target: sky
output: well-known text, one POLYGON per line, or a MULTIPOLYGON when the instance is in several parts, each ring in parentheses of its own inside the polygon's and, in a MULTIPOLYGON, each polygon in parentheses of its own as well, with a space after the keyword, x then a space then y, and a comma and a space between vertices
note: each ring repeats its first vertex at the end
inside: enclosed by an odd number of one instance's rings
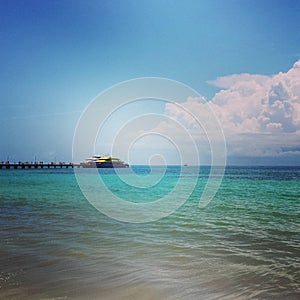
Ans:
MULTIPOLYGON (((226 143, 228 164, 258 165, 300 165, 300 0, 229 0, 177 1, 159 0, 147 1, 139 0, 40 1, 0 0, 0 161, 34 161, 71 161, 74 132, 81 115, 98 94, 121 82, 141 77, 162 77, 180 82, 196 90, 200 97, 191 94, 182 100, 182 105, 198 119, 204 118, 205 106, 209 106, 214 113, 223 131, 226 143)), ((203 138, 204 131, 174 103, 163 103, 156 101, 143 101, 121 109, 108 120, 97 140, 96 150, 108 154, 110 150, 110 135, 118 133, 129 120, 135 120, 125 133, 132 137, 141 134, 128 155, 128 149, 116 153, 133 164, 147 163, 154 156, 165 156, 168 163, 178 163, 178 151, 189 153, 189 148, 179 149, 187 141, 177 133, 175 122, 184 125, 194 141, 208 156, 203 155, 202 163, 209 164, 208 138, 203 138), (164 115, 167 120, 160 118, 144 127, 145 120, 135 119, 150 113, 164 115)), ((196 160, 192 159, 186 163, 193 164, 196 160)), ((119 142, 119 151, 124 146, 119 142)))

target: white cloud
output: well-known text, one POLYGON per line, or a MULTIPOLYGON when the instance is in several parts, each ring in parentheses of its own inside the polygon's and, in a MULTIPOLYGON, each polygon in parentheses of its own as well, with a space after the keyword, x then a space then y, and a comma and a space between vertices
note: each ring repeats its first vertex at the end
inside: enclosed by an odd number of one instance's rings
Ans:
POLYGON ((179 163, 179 155, 183 163, 196 164, 207 164, 212 162, 212 156, 216 164, 222 163, 225 153, 225 148, 222 142, 223 137, 220 126, 224 132, 227 148, 227 154, 230 159, 237 158, 244 163, 251 162, 251 158, 264 164, 261 158, 270 163, 280 164, 285 162, 300 164, 300 60, 287 72, 270 76, 246 74, 238 74, 222 77, 210 82, 220 88, 213 98, 207 101, 202 97, 188 97, 184 103, 165 103, 165 114, 148 113, 144 110, 136 112, 126 123, 123 119, 129 114, 121 110, 104 129, 106 135, 99 137, 101 147, 108 138, 107 145, 114 145, 112 152, 110 148, 106 151, 133 163, 147 163, 146 157, 151 157, 158 154, 163 155, 168 163, 179 163), (119 124, 118 120, 122 121, 121 129, 117 130, 119 124), (211 151, 213 146, 215 151, 211 151))
POLYGON ((186 112, 174 104, 166 104, 166 113, 188 127, 198 139, 201 139, 201 134, 203 134, 197 125, 191 113, 204 123, 207 121, 206 106, 209 106, 214 112, 219 120, 224 131, 228 147, 228 154, 233 155, 256 156, 281 156, 285 153, 292 154, 293 150, 285 151, 286 148, 293 149, 295 154, 299 154, 300 138, 300 61, 299 59, 288 72, 284 73, 281 72, 272 76, 245 74, 236 74, 219 78, 209 82, 222 89, 210 100, 204 103, 203 99, 189 98, 183 105, 190 113, 186 112))

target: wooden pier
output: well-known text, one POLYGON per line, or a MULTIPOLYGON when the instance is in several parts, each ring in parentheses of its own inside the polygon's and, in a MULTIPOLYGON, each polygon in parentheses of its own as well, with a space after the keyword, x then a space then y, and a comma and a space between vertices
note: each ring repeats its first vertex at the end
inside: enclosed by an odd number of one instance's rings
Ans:
POLYGON ((77 167, 78 168, 82 166, 79 164, 68 163, 62 162, 57 163, 51 162, 52 163, 37 162, 31 163, 33 162, 20 162, 16 163, 6 162, 0 162, 0 169, 44 169, 69 168, 73 168, 77 167))

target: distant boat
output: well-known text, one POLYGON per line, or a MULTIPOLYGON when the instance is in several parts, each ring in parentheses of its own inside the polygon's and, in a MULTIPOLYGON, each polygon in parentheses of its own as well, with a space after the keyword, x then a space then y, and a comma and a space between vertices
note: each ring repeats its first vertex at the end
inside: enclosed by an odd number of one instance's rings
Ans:
POLYGON ((80 167, 81 166, 84 168, 128 168, 129 166, 130 165, 121 160, 117 158, 115 158, 108 156, 95 155, 90 158, 85 159, 84 161, 80 163, 80 167))
POLYGON ((188 166, 188 164, 184 164, 184 166, 188 166))

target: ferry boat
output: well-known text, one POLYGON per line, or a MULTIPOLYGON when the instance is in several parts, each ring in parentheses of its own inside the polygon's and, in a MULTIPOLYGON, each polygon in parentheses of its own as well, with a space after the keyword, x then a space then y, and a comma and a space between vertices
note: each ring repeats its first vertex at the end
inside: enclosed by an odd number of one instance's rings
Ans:
POLYGON ((79 164, 84 168, 128 168, 129 166, 130 165, 121 160, 117 158, 109 157, 111 156, 105 156, 95 155, 90 158, 86 159, 82 162, 79 164))

